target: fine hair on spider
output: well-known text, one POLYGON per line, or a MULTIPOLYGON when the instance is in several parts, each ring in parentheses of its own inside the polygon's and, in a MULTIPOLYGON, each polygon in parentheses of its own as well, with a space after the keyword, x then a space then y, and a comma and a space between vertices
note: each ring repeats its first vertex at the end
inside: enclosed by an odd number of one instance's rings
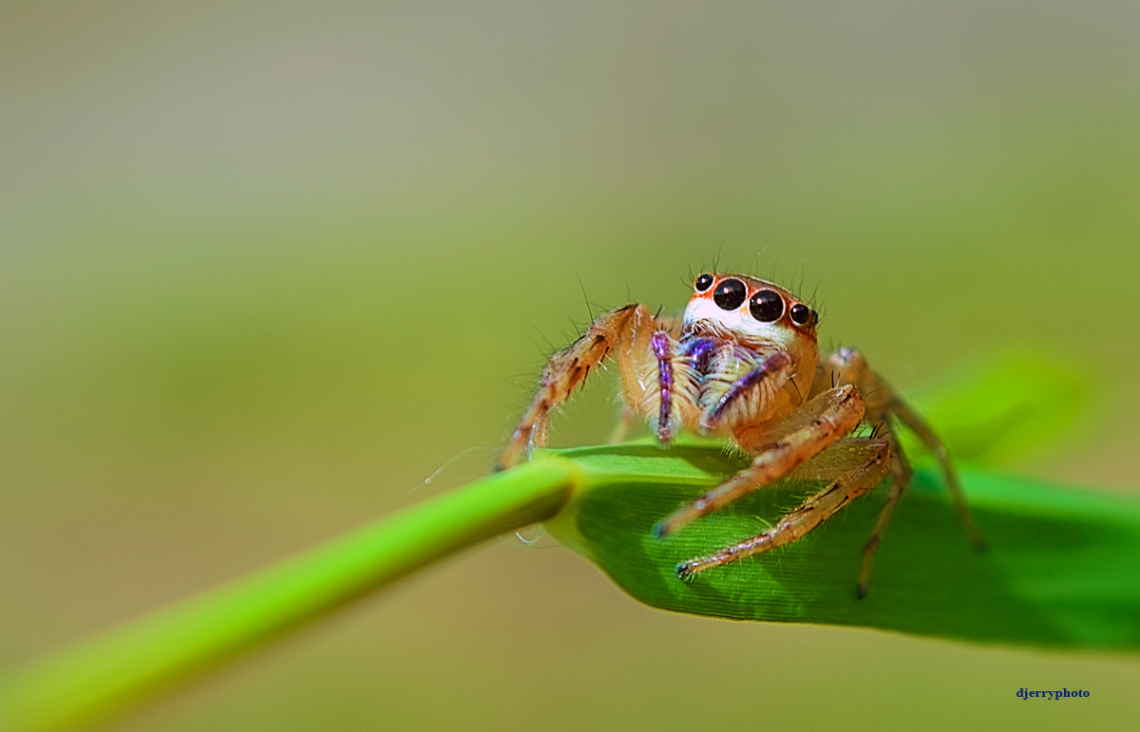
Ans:
POLYGON ((681 430, 722 437, 751 459, 747 467, 657 522, 653 534, 663 540, 689 524, 739 498, 783 479, 810 476, 825 485, 755 536, 676 566, 677 577, 690 582, 699 574, 794 542, 887 480, 888 496, 865 543, 856 587, 859 598, 868 593, 875 553, 913 474, 895 431, 899 424, 912 432, 938 459, 965 534, 979 549, 984 543, 969 513, 956 473, 943 444, 926 422, 873 370, 859 350, 843 346, 821 357, 816 339, 820 316, 814 305, 775 283, 740 274, 719 273, 715 267, 692 278, 692 293, 682 316, 665 317, 636 302, 598 315, 573 344, 549 357, 537 390, 500 457, 498 468, 509 468, 529 456, 532 449, 546 444, 550 413, 595 369, 611 359, 619 368, 623 409, 615 439, 621 439, 637 417, 643 417, 661 445, 669 445, 681 430))

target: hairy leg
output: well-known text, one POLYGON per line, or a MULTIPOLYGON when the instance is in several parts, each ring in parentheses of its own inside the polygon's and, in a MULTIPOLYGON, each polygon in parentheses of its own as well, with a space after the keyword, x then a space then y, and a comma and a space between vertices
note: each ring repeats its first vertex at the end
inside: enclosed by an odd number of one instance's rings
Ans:
POLYGON ((945 446, 924 420, 908 405, 896 396, 892 400, 890 412, 912 431, 937 458, 944 474, 953 500, 957 516, 971 542, 979 549, 985 549, 985 540, 972 518, 958 477, 945 446))
POLYGON ((958 477, 944 445, 922 417, 899 396, 896 391, 876 375, 862 354, 857 349, 841 348, 820 365, 813 392, 835 383, 856 384, 866 402, 867 421, 891 444, 891 463, 892 481, 891 490, 864 549, 859 583, 861 594, 865 594, 870 578, 873 557, 896 509, 910 483, 913 472, 894 431, 893 419, 897 419, 914 433, 938 459, 953 501, 956 514, 968 538, 975 547, 982 549, 985 543, 970 514, 958 477))
POLYGON ((567 399, 575 387, 584 381, 592 369, 599 365, 614 349, 624 376, 630 368, 630 350, 640 345, 640 341, 652 334, 654 319, 645 306, 632 304, 603 314, 596 319, 582 336, 567 348, 550 358, 540 378, 538 390, 521 419, 508 444, 499 458, 497 469, 504 469, 516 465, 533 447, 545 445, 549 415, 552 409, 567 399))
POLYGON ((821 472, 816 462, 827 464, 827 472, 834 475, 826 486, 783 517, 769 530, 709 555, 689 560, 677 566, 678 576, 684 580, 699 572, 736 561, 795 541, 820 525, 855 499, 872 490, 883 480, 889 468, 890 445, 884 440, 851 438, 843 441, 829 448, 804 468, 816 471, 816 476, 821 472))
POLYGON ((863 404, 856 387, 845 385, 818 395, 801 409, 772 425, 764 433, 769 442, 760 448, 750 465, 719 486, 705 493, 693 502, 679 509, 656 525, 653 532, 659 537, 667 536, 694 520, 710 513, 742 496, 759 489, 785 476, 852 431, 862 420, 864 412, 863 404))

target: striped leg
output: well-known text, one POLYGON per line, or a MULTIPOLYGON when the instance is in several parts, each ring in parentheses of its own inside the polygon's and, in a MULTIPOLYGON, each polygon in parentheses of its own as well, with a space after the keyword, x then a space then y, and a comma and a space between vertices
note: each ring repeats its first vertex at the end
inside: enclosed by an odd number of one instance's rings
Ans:
POLYGON ((654 319, 644 305, 632 304, 600 315, 582 336, 567 348, 550 358, 541 376, 538 390, 501 455, 496 469, 500 470, 514 466, 534 447, 544 445, 547 437, 547 425, 551 410, 567 399, 575 387, 584 381, 592 369, 597 366, 615 349, 624 371, 629 357, 629 351, 647 330, 652 330, 654 319))
MULTIPOLYGON (((978 549, 984 549, 985 542, 970 513, 957 475, 945 446, 921 416, 901 398, 894 389, 875 374, 862 354, 855 348, 841 348, 821 364, 815 387, 819 389, 829 383, 848 383, 857 385, 867 402, 867 420, 876 430, 885 432, 884 437, 891 442, 894 485, 865 550, 865 555, 873 555, 878 543, 911 479, 912 471, 894 432, 893 419, 897 419, 917 436, 937 457, 951 495, 957 517, 969 541, 978 549)), ((869 580, 869 560, 865 560, 865 570, 869 580)))
POLYGON ((777 521, 776 525, 767 531, 709 555, 689 560, 678 565, 677 574, 684 581, 699 572, 736 561, 795 541, 820 525, 855 499, 872 490, 883 480, 889 468, 890 452, 889 443, 881 440, 852 438, 838 443, 820 455, 820 460, 832 463, 832 471, 840 474, 831 480, 827 486, 777 521))
POLYGON ((698 499, 674 512, 655 526, 654 533, 659 537, 667 536, 692 521, 708 514, 744 495, 759 489, 785 476, 852 431, 862 419, 864 412, 863 403, 855 386, 845 385, 821 394, 780 423, 774 424, 769 432, 773 440, 756 455, 750 465, 719 486, 701 495, 698 499))

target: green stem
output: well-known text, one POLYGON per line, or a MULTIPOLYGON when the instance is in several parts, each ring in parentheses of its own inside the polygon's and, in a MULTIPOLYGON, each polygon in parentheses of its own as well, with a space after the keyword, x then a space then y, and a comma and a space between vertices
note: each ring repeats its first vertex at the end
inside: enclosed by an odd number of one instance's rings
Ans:
POLYGON ((566 503, 581 479, 577 468, 568 460, 547 459, 478 481, 468 487, 398 513, 265 570, 146 616, 47 660, 13 680, 0 694, 0 730, 55 730, 107 714, 348 603, 438 559, 495 536, 554 516, 566 503))

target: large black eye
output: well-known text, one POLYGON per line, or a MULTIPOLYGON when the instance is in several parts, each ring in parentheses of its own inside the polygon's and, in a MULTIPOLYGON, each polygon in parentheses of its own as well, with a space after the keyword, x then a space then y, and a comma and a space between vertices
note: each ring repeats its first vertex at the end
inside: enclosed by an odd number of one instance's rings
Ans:
POLYGON ((780 295, 771 290, 760 290, 751 298, 749 308, 752 315, 756 320, 763 322, 773 322, 779 319, 784 311, 784 302, 780 295))
POLYGON ((813 313, 808 307, 801 303, 794 304, 789 312, 791 318, 794 324, 802 326, 808 324, 812 319, 813 313))
POLYGON ((746 297, 747 291, 744 283, 736 279, 727 279, 720 283, 716 289, 714 295, 714 302, 721 308, 725 310, 735 310, 743 303, 746 297))
POLYGON ((699 292, 706 292, 713 282, 713 279, 711 275, 707 274, 700 274, 695 282, 695 289, 699 292))

